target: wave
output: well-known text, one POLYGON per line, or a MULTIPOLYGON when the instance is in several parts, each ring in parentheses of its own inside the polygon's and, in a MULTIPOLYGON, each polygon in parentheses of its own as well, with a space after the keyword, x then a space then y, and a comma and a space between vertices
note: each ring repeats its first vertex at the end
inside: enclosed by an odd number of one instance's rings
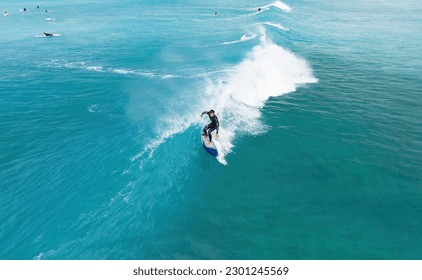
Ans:
POLYGON ((304 84, 317 82, 317 79, 312 75, 312 71, 305 60, 297 56, 291 52, 275 44, 268 39, 264 33, 261 38, 260 44, 254 47, 244 60, 224 76, 214 80, 210 78, 205 85, 206 89, 208 103, 216 112, 219 117, 222 127, 220 130, 221 137, 215 141, 220 154, 218 159, 221 163, 226 164, 225 156, 230 153, 234 146, 233 141, 237 134, 259 134, 266 131, 267 127, 260 122, 260 110, 270 97, 278 96, 295 91, 297 87, 304 84))
POLYGON ((70 62, 59 60, 53 60, 46 64, 42 63, 41 66, 45 66, 50 67, 59 68, 78 69, 102 73, 108 73, 122 75, 134 76, 138 76, 150 78, 159 78, 164 79, 179 78, 180 76, 172 74, 157 74, 156 72, 143 70, 122 68, 104 67, 100 65, 93 65, 89 63, 85 62, 70 62))
POLYGON ((224 45, 234 44, 248 41, 257 37, 258 36, 254 35, 248 36, 244 35, 238 40, 230 41, 222 43, 224 45))
MULTIPOLYGON (((104 71, 102 66, 88 66, 84 68, 87 70, 98 72, 105 72, 105 69, 104 71)), ((74 68, 74 67, 68 65, 69 67, 67 68, 74 68)))
POLYGON ((180 78, 180 77, 179 75, 169 74, 165 74, 160 76, 162 77, 160 78, 165 79, 180 78))
POLYGON ((281 1, 276 1, 272 3, 264 6, 260 9, 266 9, 271 7, 275 7, 285 12, 291 12, 292 10, 292 8, 286 4, 281 1))
POLYGON ((264 6, 254 7, 256 8, 248 9, 250 10, 257 11, 251 15, 253 15, 253 16, 261 13, 268 10, 272 7, 275 7, 285 12, 291 12, 292 10, 292 8, 286 4, 281 1, 276 1, 272 3, 264 6))
POLYGON ((132 158, 132 162, 137 159, 146 155, 150 158, 157 147, 175 134, 181 133, 193 125, 200 126, 205 125, 205 120, 198 117, 200 111, 214 109, 220 120, 220 138, 214 137, 214 141, 219 153, 218 159, 221 164, 227 164, 226 156, 231 152, 234 146, 234 141, 237 135, 256 135, 267 131, 268 127, 260 121, 261 109, 270 97, 278 96, 295 91, 299 86, 309 83, 314 83, 318 81, 313 75, 311 69, 306 61, 268 39, 261 24, 261 32, 260 41, 238 65, 216 72, 209 72, 208 75, 202 76, 203 80, 200 87, 203 93, 198 101, 189 103, 184 110, 184 115, 175 118, 177 122, 173 119, 163 119, 157 122, 160 124, 156 132, 158 136, 154 139, 138 154, 132 158))
POLYGON ((279 23, 267 22, 258 22, 260 23, 256 23, 249 25, 252 26, 260 26, 265 25, 269 26, 274 27, 283 31, 288 31, 289 29, 283 26, 279 23))
POLYGON ((122 75, 130 75, 148 77, 154 77, 155 75, 155 74, 151 72, 139 71, 140 70, 123 69, 115 68, 117 69, 109 68, 107 72, 110 72, 122 75))
POLYGON ((83 62, 72 62, 70 63, 66 63, 65 62, 64 67, 69 68, 73 68, 82 69, 90 71, 106 73, 112 73, 122 75, 140 76, 145 77, 153 77, 156 75, 152 72, 146 71, 136 70, 121 68, 114 68, 110 67, 104 68, 103 66, 93 65, 87 65, 87 63, 83 62))
POLYGON ((285 27, 278 23, 267 22, 263 22, 262 24, 274 27, 284 31, 288 31, 289 29, 285 27))

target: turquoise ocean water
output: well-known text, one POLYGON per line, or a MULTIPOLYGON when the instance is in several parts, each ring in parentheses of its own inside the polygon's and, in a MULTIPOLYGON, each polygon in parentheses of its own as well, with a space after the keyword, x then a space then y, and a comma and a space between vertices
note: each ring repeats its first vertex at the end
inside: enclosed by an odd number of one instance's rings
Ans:
POLYGON ((422 7, 417 0, 297 1, 218 0, 146 1, 134 0, 76 1, 1 1, 0 9, 0 259, 422 259, 422 39, 422 7), (200 144, 200 130, 209 120, 199 117, 201 111, 215 109, 221 123, 220 137, 216 142, 221 155, 216 159, 207 154, 200 144), (58 33, 58 37, 35 37, 43 32, 58 33))

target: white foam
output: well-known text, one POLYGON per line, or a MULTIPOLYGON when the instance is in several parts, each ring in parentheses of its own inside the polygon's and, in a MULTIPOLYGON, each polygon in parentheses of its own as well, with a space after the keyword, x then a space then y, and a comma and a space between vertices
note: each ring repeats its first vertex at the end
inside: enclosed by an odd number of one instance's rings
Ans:
POLYGON ((122 75, 133 75, 147 77, 154 77, 154 73, 148 72, 144 72, 142 71, 129 69, 109 68, 107 72, 110 72, 122 75))
POLYGON ((286 12, 291 12, 292 10, 292 8, 286 4, 281 1, 275 1, 275 2, 267 6, 273 6, 280 9, 281 10, 285 11, 286 12))
POLYGON ((161 78, 164 79, 168 79, 181 77, 179 75, 169 74, 164 74, 166 75, 162 75, 161 78))
POLYGON ((93 104, 89 106, 88 109, 89 112, 94 113, 99 112, 98 107, 98 105, 97 104, 93 104))
POLYGON ((306 61, 298 57, 289 51, 273 43, 267 39, 264 32, 261 38, 261 42, 258 46, 254 47, 247 57, 224 76, 214 79, 210 78, 205 85, 209 107, 214 109, 220 120, 221 125, 220 138, 215 141, 220 154, 218 158, 221 163, 226 164, 225 156, 230 153, 233 147, 233 140, 237 134, 258 134, 266 131, 267 127, 260 122, 260 110, 264 105, 268 98, 284 94, 295 91, 297 87, 304 84, 317 82, 317 79, 313 77, 312 72, 306 61))
POLYGON ((105 72, 102 66, 88 66, 84 68, 87 70, 98 72, 105 72))
POLYGON ((144 72, 138 71, 137 70, 136 75, 144 77, 146 77, 150 78, 155 77, 155 74, 151 72, 144 72))
POLYGON ((292 10, 292 8, 286 4, 281 1, 276 1, 272 3, 264 6, 260 7, 253 8, 253 10, 258 10, 259 8, 262 9, 253 15, 255 15, 259 13, 267 10, 271 7, 275 7, 285 12, 291 12, 292 10))
POLYGON ((258 36, 254 35, 248 36, 244 35, 238 40, 230 41, 222 43, 224 45, 234 44, 248 41, 257 37, 258 36))
POLYGON ((292 8, 286 4, 280 1, 275 1, 273 4, 273 6, 278 8, 286 12, 291 12, 292 8))
POLYGON ((234 138, 234 133, 231 131, 221 128, 219 134, 223 135, 218 138, 213 138, 213 141, 218 151, 218 153, 217 160, 222 164, 227 166, 227 162, 225 158, 227 152, 224 151, 230 151, 232 150, 234 146, 230 140, 234 138))
POLYGON ((278 23, 267 22, 263 22, 262 24, 274 27, 284 31, 286 31, 290 29, 286 28, 280 24, 278 23))
MULTIPOLYGON (((146 77, 150 78, 156 75, 152 72, 142 71, 138 70, 119 68, 104 67, 100 65, 90 65, 86 62, 70 62, 58 60, 52 60, 49 66, 57 67, 59 68, 63 67, 73 69, 80 69, 90 71, 105 73, 111 73, 121 75, 130 75, 146 77)), ((44 35, 40 35, 41 37, 45 37, 44 35)), ((165 78, 170 78, 169 76, 165 78)))
POLYGON ((111 69, 112 72, 119 74, 127 75, 128 74, 136 74, 136 72, 132 70, 122 69, 111 69))

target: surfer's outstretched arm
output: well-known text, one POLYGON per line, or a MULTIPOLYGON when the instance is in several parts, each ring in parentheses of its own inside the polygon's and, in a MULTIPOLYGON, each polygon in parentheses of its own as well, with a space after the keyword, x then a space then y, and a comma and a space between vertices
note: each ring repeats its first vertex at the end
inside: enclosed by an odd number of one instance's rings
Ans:
POLYGON ((208 114, 208 111, 204 111, 203 113, 202 111, 201 118, 204 114, 208 114))

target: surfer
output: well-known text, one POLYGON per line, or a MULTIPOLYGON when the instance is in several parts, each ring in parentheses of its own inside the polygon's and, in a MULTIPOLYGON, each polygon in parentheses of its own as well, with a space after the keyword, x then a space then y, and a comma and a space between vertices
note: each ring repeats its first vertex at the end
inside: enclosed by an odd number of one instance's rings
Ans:
POLYGON ((262 11, 261 10, 261 8, 258 8, 258 12, 262 11))
POLYGON ((218 133, 219 129, 219 121, 216 115, 214 110, 207 111, 205 111, 201 114, 201 118, 204 114, 207 114, 209 117, 211 121, 211 123, 204 127, 203 130, 204 133, 202 134, 204 138, 208 136, 209 137, 209 141, 208 145, 210 145, 212 142, 212 134, 211 134, 215 129, 216 131, 216 136, 218 139, 219 135, 218 133))
POLYGON ((6 10, 4 13, 5 18, 7 16, 9 16, 8 12, 6 10))
POLYGON ((44 32, 42 33, 46 36, 53 36, 53 34, 52 33, 48 33, 44 32))

